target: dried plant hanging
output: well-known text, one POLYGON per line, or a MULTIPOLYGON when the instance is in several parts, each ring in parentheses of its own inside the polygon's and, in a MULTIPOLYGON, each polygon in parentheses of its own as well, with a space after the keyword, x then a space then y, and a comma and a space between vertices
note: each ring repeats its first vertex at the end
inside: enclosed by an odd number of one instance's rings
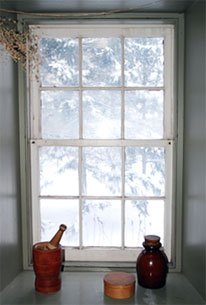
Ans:
POLYGON ((26 68, 27 54, 27 43, 29 36, 29 32, 28 30, 20 32, 18 29, 17 21, 14 19, 6 17, 0 17, 0 43, 3 47, 3 48, 15 62, 20 62, 21 66, 25 69, 26 68))
MULTIPOLYGON (((6 17, 0 17, 0 44, 3 48, 2 51, 6 51, 11 58, 12 58, 14 62, 19 63, 23 70, 27 70, 26 69, 29 58, 30 62, 37 63, 38 57, 37 49, 38 49, 37 37, 33 36, 30 32, 28 28, 24 28, 21 32, 18 28, 18 21, 14 19, 6 17)), ((0 56, 1 58, 1 53, 0 56)))

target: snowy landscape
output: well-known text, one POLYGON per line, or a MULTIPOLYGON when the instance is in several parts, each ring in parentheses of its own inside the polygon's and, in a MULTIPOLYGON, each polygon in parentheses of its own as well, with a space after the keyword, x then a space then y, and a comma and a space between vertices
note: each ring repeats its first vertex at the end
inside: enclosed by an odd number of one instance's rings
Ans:
POLYGON ((63 245, 71 247, 86 247, 90 246, 103 247, 121 247, 124 239, 124 247, 137 247, 141 246, 145 234, 158 234, 164 241, 165 183, 165 147, 154 146, 155 140, 163 139, 164 135, 164 50, 162 37, 140 37, 109 38, 42 38, 40 46, 41 62, 40 70, 41 84, 41 138, 47 140, 66 140, 68 145, 50 145, 39 147, 40 193, 41 240, 49 240, 57 230, 60 223, 65 223, 68 228, 62 240, 63 245), (139 145, 138 140, 152 140, 151 145, 139 145), (85 140, 85 145, 78 147, 78 139, 85 140), (108 145, 99 145, 95 147, 95 141, 102 141, 108 145), (122 139, 133 145, 120 145, 122 139), (92 146, 87 145, 87 140, 93 140, 92 146), (69 145, 70 141, 75 140, 76 145, 69 145), (110 139, 113 144, 109 146, 110 139))

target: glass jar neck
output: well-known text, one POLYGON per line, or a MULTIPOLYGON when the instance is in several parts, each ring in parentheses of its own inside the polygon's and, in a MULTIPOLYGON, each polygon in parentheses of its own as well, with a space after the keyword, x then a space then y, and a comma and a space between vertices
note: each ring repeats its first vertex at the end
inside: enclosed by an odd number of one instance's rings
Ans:
POLYGON ((143 245, 146 250, 156 250, 160 249, 161 245, 162 246, 160 242, 159 242, 155 244, 150 244, 146 242, 143 242, 143 245))

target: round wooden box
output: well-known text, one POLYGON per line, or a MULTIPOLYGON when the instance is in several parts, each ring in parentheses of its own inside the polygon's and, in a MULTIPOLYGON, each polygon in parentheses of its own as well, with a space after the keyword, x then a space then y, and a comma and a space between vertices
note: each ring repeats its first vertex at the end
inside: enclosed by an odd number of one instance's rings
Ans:
POLYGON ((129 298, 133 296, 135 291, 135 276, 131 274, 124 272, 112 272, 107 274, 106 274, 104 278, 104 294, 109 297, 116 299, 125 299, 129 298))

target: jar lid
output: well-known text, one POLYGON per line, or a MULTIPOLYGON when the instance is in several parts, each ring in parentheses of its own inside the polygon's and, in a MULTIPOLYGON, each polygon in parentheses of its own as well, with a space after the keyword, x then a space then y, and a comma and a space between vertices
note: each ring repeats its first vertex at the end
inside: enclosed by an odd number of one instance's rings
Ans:
POLYGON ((156 235, 147 235, 143 238, 145 238, 145 241, 146 245, 151 246, 157 246, 160 242, 160 237, 156 235))

